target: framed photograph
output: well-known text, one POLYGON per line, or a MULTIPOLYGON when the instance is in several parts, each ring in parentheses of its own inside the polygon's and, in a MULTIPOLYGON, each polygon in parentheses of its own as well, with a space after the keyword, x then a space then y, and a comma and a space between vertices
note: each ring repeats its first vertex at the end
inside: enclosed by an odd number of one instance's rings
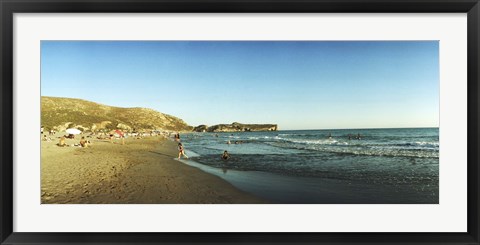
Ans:
POLYGON ((131 1, 31 1, 1 1, 2 24, 1 87, 1 244, 40 243, 140 243, 181 244, 189 243, 304 244, 406 243, 411 244, 480 244, 478 220, 478 105, 479 1, 306 1, 173 1, 155 0, 138 3, 131 1))

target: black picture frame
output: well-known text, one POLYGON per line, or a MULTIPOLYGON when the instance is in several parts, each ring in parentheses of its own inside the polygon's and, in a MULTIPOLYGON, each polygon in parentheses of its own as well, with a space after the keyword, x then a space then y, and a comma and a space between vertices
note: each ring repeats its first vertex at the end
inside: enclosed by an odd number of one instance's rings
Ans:
POLYGON ((308 0, 223 0, 145 0, 141 1, 125 0, 0 0, 1 22, 0 38, 1 42, 0 71, 1 76, 0 137, 1 141, 0 154, 0 171, 1 175, 0 188, 0 209, 1 217, 0 240, 1 244, 66 244, 74 243, 81 244, 143 244, 147 243, 164 244, 188 244, 193 243, 214 244, 354 244, 358 243, 369 244, 480 244, 479 231, 479 173, 478 163, 480 152, 478 142, 480 137, 478 116, 480 100, 479 77, 479 25, 480 5, 478 0, 308 0), (328 13, 467 13, 468 23, 468 175, 468 231, 464 233, 33 233, 13 232, 13 144, 13 73, 13 13, 47 13, 204 13, 328 13))

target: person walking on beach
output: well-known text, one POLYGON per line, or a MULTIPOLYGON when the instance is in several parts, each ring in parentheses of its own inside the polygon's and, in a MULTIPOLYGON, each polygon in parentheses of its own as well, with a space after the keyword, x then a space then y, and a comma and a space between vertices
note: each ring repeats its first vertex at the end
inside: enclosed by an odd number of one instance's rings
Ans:
POLYGON ((188 157, 185 153, 184 147, 183 147, 182 143, 179 143, 178 146, 179 153, 178 158, 179 161, 182 155, 187 159, 188 159, 188 157))

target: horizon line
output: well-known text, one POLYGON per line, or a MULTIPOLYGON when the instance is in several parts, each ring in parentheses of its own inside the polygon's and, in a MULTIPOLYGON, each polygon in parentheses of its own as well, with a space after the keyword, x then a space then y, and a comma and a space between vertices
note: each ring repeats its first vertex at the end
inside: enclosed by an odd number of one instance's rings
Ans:
POLYGON ((439 126, 425 126, 421 127, 374 127, 356 128, 330 128, 304 129, 281 129, 276 131, 298 131, 317 130, 354 130, 373 129, 410 129, 435 128, 439 128, 439 126))

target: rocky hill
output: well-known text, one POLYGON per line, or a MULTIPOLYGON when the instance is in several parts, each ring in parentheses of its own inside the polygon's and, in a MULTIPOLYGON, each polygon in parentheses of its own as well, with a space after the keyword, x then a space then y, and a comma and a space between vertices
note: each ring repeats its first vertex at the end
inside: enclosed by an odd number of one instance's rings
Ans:
POLYGON ((126 131, 161 130, 184 131, 191 131, 193 127, 189 126, 182 120, 176 117, 158 112, 154 110, 145 108, 123 108, 104 105, 80 99, 52 97, 41 97, 41 121, 46 130, 55 129, 58 131, 62 131, 70 127, 75 127, 83 130, 92 131, 102 131, 116 129, 122 129, 126 131))
POLYGON ((251 131, 277 131, 279 127, 275 124, 243 124, 236 122, 235 122, 231 124, 222 124, 214 125, 209 127, 205 125, 200 125, 194 128, 193 130, 197 132, 230 132, 251 131))

